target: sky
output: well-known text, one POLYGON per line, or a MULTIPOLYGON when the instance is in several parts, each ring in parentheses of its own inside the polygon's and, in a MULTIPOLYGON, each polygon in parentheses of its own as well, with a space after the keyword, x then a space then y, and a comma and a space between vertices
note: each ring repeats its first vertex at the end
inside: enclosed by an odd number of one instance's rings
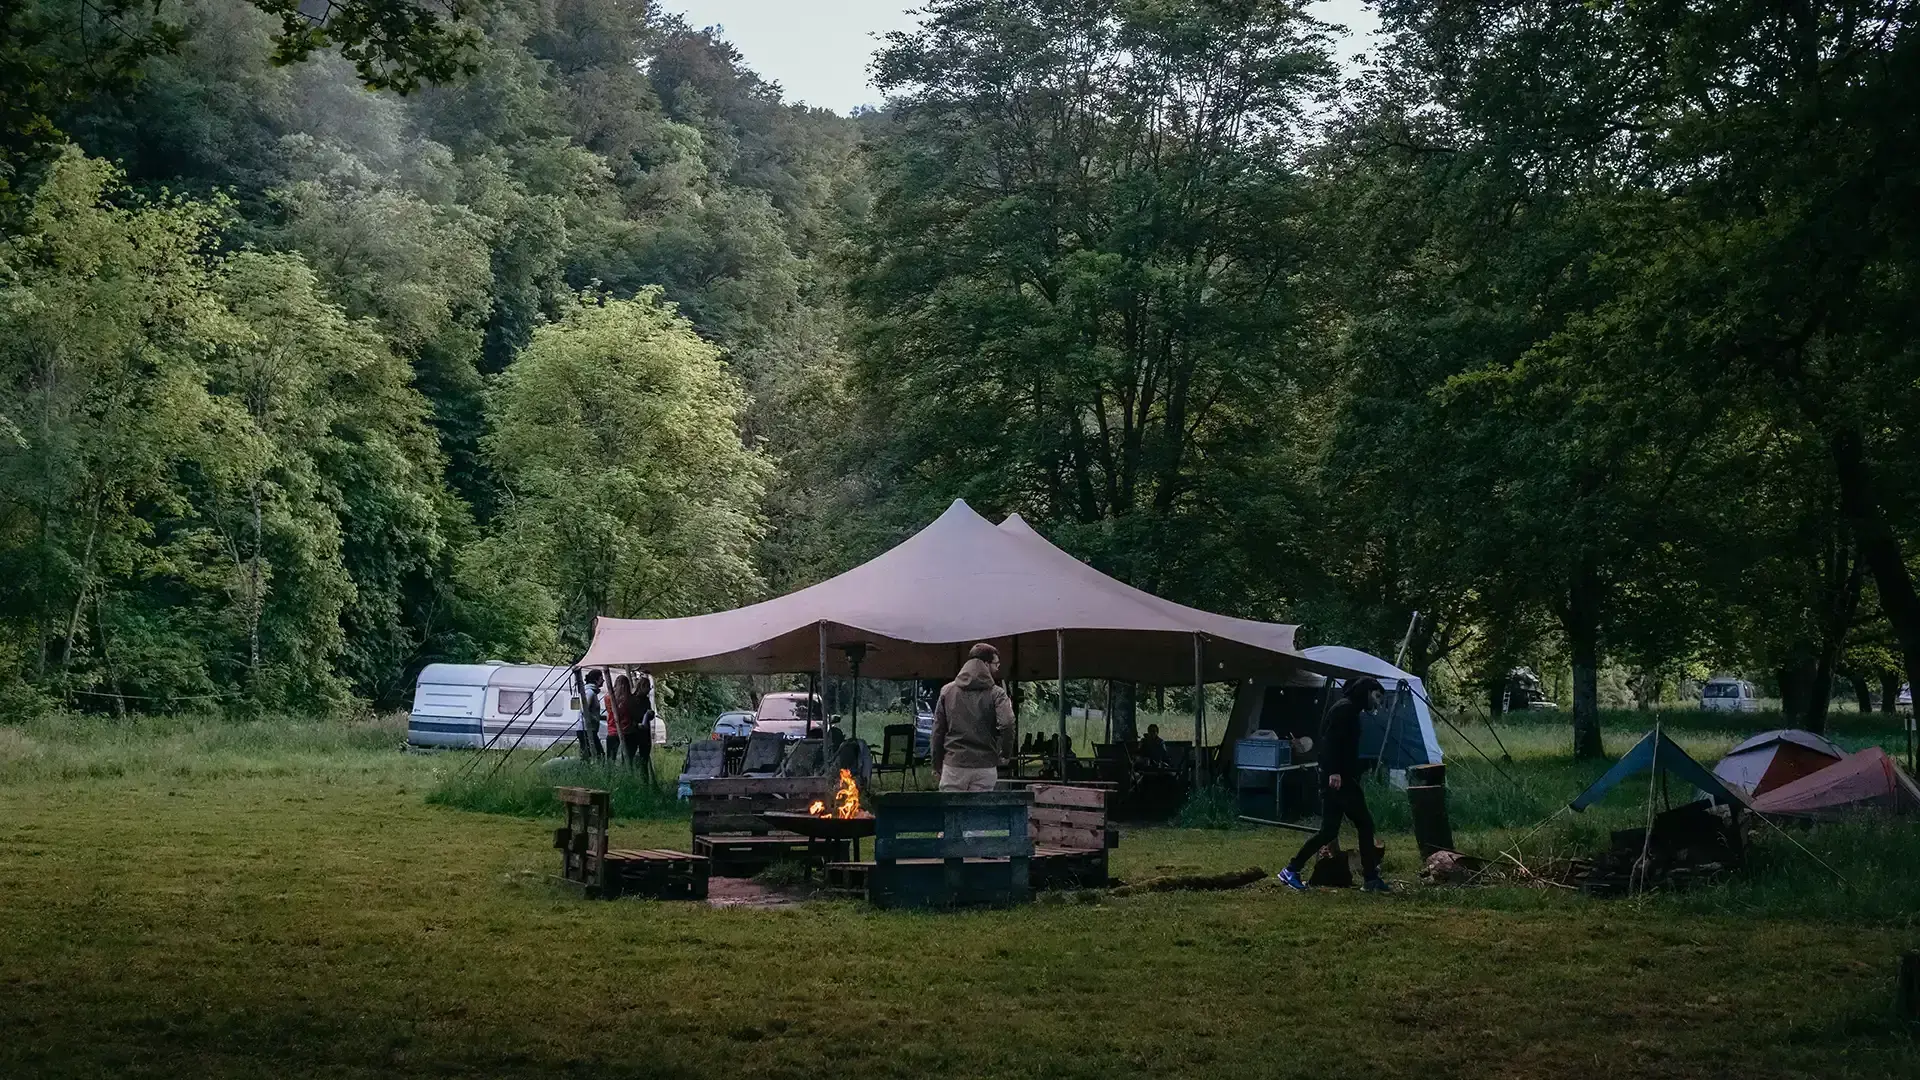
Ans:
MULTIPOLYGON (((787 99, 844 113, 862 105, 879 103, 881 95, 868 82, 867 64, 887 31, 910 29, 917 22, 910 10, 919 0, 661 0, 661 9, 681 12, 694 27, 724 26, 724 36, 742 53, 749 68, 782 86, 787 99)), ((1336 56, 1343 61, 1366 47, 1366 37, 1378 21, 1362 0, 1322 0, 1314 5, 1317 17, 1347 26, 1353 32, 1336 44, 1336 56)))

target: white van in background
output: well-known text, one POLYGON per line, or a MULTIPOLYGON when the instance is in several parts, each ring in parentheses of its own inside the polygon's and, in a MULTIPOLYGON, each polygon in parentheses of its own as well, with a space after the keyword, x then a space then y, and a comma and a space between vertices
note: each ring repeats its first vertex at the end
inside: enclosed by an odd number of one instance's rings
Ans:
POLYGON ((1703 686, 1701 693, 1701 708, 1706 711, 1722 711, 1751 712, 1759 710, 1759 703, 1752 683, 1737 678, 1719 677, 1708 680, 1703 686))
POLYGON ((408 725, 408 742, 414 746, 479 748, 489 744, 502 749, 515 745, 539 748, 573 737, 580 724, 580 706, 568 668, 544 665, 520 665, 492 662, 483 664, 429 664, 420 672, 408 725))

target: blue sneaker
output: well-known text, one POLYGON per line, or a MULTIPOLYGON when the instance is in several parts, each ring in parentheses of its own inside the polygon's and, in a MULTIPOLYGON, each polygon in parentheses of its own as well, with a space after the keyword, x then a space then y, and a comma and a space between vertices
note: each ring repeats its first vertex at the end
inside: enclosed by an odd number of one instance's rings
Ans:
POLYGON ((1295 870, 1290 867, 1284 869, 1277 875, 1279 882, 1296 891, 1304 891, 1307 887, 1295 870))
POLYGON ((1377 876, 1364 880, 1362 887, 1363 891, 1378 893, 1390 893, 1392 890, 1389 884, 1377 876))

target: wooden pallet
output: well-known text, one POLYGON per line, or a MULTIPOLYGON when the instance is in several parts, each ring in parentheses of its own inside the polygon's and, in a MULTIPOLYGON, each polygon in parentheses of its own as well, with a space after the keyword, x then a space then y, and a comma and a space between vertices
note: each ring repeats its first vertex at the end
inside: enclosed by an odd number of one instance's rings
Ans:
POLYGON ((634 850, 620 849, 607 851, 606 858, 608 876, 615 895, 665 899, 703 900, 709 895, 710 860, 705 857, 664 849, 634 850))
POLYGON ((1109 825, 1106 804, 1110 793, 1103 789, 1080 785, 1037 785, 1031 789, 1035 801, 1030 816, 1030 834, 1035 848, 1031 880, 1034 889, 1103 887, 1110 882, 1108 851, 1118 846, 1119 832, 1109 825))
MULTIPOLYGON (((1036 847, 1029 861, 1029 884, 1033 890, 1102 887, 1109 883, 1105 852, 1036 847)), ((828 889, 865 894, 868 890, 875 861, 831 862, 824 867, 824 882, 828 889)), ((912 864, 931 864, 943 860, 896 860, 912 864)))
POLYGON ((610 892, 606 860, 608 845, 607 829, 610 822, 610 795, 607 791, 575 787, 559 787, 556 792, 566 812, 566 824, 554 831, 553 846, 564 854, 559 882, 590 898, 607 897, 617 894, 617 890, 610 892))
POLYGON ((849 851, 847 841, 815 840, 792 833, 776 833, 766 835, 704 835, 693 838, 694 854, 710 859, 712 876, 735 878, 753 877, 775 863, 789 860, 846 861, 849 851))
POLYGON ((888 793, 876 797, 875 862, 867 874, 868 900, 883 908, 941 908, 1022 903, 1030 899, 1029 864, 1033 849, 1027 817, 1034 797, 1027 791, 967 793, 941 792, 888 793))

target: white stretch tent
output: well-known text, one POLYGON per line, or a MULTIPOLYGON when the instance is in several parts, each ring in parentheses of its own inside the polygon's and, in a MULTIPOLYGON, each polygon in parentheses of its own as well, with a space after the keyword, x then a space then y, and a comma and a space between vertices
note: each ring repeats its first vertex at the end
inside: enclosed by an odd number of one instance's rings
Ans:
POLYGON ((957 500, 939 519, 882 555, 827 581, 763 603, 702 616, 660 620, 599 619, 583 666, 645 665, 656 671, 763 674, 821 671, 842 675, 852 673, 843 646, 865 644, 862 676, 895 679, 950 677, 975 641, 993 642, 1002 652, 1005 679, 1103 678, 1168 685, 1282 676, 1302 672, 1352 676, 1353 670, 1294 650, 1292 626, 1231 618, 1173 603, 1109 578, 1050 544, 1016 517, 997 527, 957 500))

